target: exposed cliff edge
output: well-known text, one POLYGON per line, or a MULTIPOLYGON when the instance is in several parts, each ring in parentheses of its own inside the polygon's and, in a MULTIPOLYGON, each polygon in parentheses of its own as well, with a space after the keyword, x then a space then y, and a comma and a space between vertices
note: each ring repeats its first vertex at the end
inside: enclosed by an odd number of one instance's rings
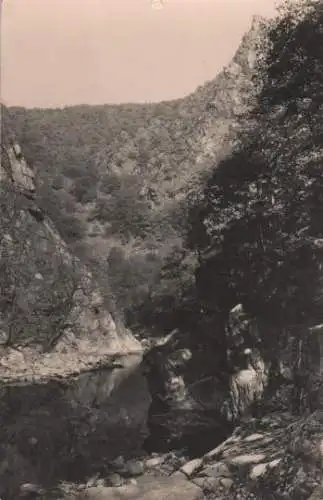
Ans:
MULTIPOLYGON (((211 171, 215 163, 219 163, 224 158, 231 153, 237 139, 237 133, 248 113, 254 106, 261 87, 262 82, 258 70, 259 56, 264 53, 264 45, 269 27, 268 20, 259 16, 254 16, 249 30, 244 36, 232 60, 218 75, 214 80, 206 83, 192 95, 186 98, 188 104, 195 101, 199 104, 200 114, 198 118, 193 146, 195 157, 191 170, 189 179, 183 179, 193 188, 200 175, 204 177, 211 171)), ((183 186, 184 191, 188 188, 183 186)))
POLYGON ((52 223, 37 206, 34 200, 35 194, 34 173, 26 161, 19 145, 10 131, 2 130, 0 183, 1 195, 1 213, 0 217, 1 233, 1 301, 0 305, 1 339, 0 379, 29 378, 42 378, 67 375, 86 370, 98 364, 104 365, 114 355, 141 351, 141 347, 129 331, 117 324, 109 311, 103 297, 90 272, 69 250, 52 223))

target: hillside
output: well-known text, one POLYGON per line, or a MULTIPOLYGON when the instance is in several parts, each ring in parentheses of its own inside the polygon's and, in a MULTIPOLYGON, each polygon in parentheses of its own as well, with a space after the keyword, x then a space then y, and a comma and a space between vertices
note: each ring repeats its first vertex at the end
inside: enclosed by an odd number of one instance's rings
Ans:
MULTIPOLYGON (((176 288, 189 287, 192 281, 195 259, 185 247, 187 205, 186 201, 212 169, 212 165, 229 152, 241 119, 252 104, 258 90, 253 81, 258 43, 265 28, 261 19, 255 18, 250 31, 244 38, 232 62, 216 78, 197 89, 192 95, 176 101, 142 105, 127 105, 81 106, 52 110, 10 108, 9 113, 27 159, 34 166, 37 186, 36 194, 38 205, 55 223, 61 235, 78 255, 87 261, 99 278, 109 274, 109 284, 117 299, 118 308, 124 311, 126 321, 132 325, 139 322, 157 323, 154 319, 148 321, 145 304, 153 302, 148 308, 148 317, 153 309, 164 308, 176 288), (178 271, 171 280, 164 277, 169 261, 178 271), (187 283, 180 284, 185 273, 187 283)), ((166 328, 172 328, 174 321, 166 315, 166 328)))
POLYGON ((322 149, 323 145, 322 126, 323 64, 322 55, 318 48, 322 41, 322 14, 318 6, 314 13, 294 27, 291 20, 289 26, 285 19, 269 33, 272 47, 267 56, 264 83, 255 106, 233 152, 216 165, 203 193, 203 200, 192 215, 196 221, 191 233, 191 242, 201 257, 197 280, 204 306, 225 312, 238 303, 242 303, 251 316, 259 318, 260 322, 280 335, 282 330, 299 332, 323 320, 321 312, 322 262, 322 201, 320 193, 322 189, 322 149))

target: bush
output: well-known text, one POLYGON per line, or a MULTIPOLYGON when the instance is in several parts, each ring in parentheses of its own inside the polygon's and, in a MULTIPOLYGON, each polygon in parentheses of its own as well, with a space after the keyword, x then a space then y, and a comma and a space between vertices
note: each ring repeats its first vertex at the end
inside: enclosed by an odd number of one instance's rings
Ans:
POLYGON ((77 178, 74 182, 73 188, 72 188, 71 192, 75 198, 77 202, 84 204, 89 203, 95 201, 97 196, 96 187, 96 183, 92 176, 84 176, 77 178))

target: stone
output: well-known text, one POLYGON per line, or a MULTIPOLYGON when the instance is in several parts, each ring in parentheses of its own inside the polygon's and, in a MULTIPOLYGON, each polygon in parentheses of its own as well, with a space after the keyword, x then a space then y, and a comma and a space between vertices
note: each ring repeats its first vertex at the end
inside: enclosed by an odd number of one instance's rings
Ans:
POLYGON ((98 475, 96 475, 92 477, 87 481, 86 486, 87 487, 98 486, 97 481, 98 483, 98 475))
POLYGON ((228 478, 221 478, 220 481, 221 486, 222 486, 227 490, 229 490, 232 486, 234 482, 232 479, 228 478))
POLYGON ((142 475, 144 472, 144 466, 143 462, 133 460, 135 461, 130 461, 125 464, 125 471, 129 476, 133 476, 133 477, 142 475))
POLYGON ((207 492, 211 492, 216 493, 221 487, 221 478, 213 477, 197 477, 199 478, 194 478, 192 481, 193 483, 204 491, 207 492))
POLYGON ((135 485, 126 485, 119 487, 94 487, 88 488, 74 496, 73 500, 135 500, 139 499, 139 488, 135 485))
POLYGON ((203 469, 203 475, 210 477, 229 477, 231 474, 229 469, 227 465, 222 462, 217 462, 217 463, 210 465, 203 469))
POLYGON ((265 474, 268 467, 268 464, 266 463, 261 463, 259 464, 258 464, 252 468, 250 473, 249 475, 250 479, 254 480, 261 476, 262 476, 265 474))
POLYGON ((255 433, 251 435, 246 437, 244 440, 244 441, 249 442, 251 442, 259 440, 263 438, 264 438, 264 434, 256 433, 255 433))
POLYGON ((182 480, 188 480, 188 477, 182 472, 180 471, 182 470, 177 470, 179 471, 174 472, 171 477, 174 478, 180 478, 182 480))
POLYGON ((127 484, 136 485, 138 484, 136 479, 134 478, 130 478, 127 480, 127 484))
POLYGON ((118 488, 98 487, 89 488, 81 492, 74 496, 73 500, 202 500, 205 498, 202 489, 187 480, 181 480, 180 478, 172 479, 168 477, 161 477, 159 478, 152 478, 151 482, 148 481, 142 485, 132 484, 125 485, 118 488))
POLYGON ((203 477, 196 477, 191 479, 191 482, 203 490, 203 491, 207 489, 206 486, 208 482, 209 478, 203 477))
POLYGON ((201 458, 197 458, 187 463, 183 466, 181 467, 180 471, 186 475, 186 476, 191 477, 196 471, 202 467, 203 461, 201 458))
POLYGON ((201 500, 205 498, 202 490, 196 485, 188 481, 182 481, 178 480, 171 482, 167 486, 166 484, 157 486, 153 489, 145 493, 142 497, 137 497, 139 498, 135 500, 201 500))
POLYGON ((155 468, 159 466, 165 461, 165 457, 163 456, 156 456, 158 457, 153 457, 145 461, 145 466, 148 470, 149 469, 155 468))
POLYGON ((112 473, 111 475, 110 473, 106 479, 106 481, 110 487, 111 486, 118 487, 123 485, 124 483, 124 481, 122 477, 117 473, 112 473))
POLYGON ((106 486, 106 482, 105 479, 101 478, 96 481, 96 486, 101 487, 102 487, 106 486))
POLYGON ((281 461, 281 458, 277 459, 275 459, 268 463, 268 467, 270 468, 274 468, 278 466, 281 461))
POLYGON ((260 462, 264 459, 265 459, 265 455, 263 454, 257 454, 249 453, 251 454, 241 455, 237 456, 230 459, 230 462, 235 465, 242 465, 255 463, 260 462))

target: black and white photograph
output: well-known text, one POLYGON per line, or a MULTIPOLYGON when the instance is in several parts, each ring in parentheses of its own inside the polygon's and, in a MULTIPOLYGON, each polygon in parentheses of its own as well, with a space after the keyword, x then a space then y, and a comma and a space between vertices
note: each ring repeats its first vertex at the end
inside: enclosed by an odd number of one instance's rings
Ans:
POLYGON ((323 500, 323 0, 0 0, 0 500, 323 500))

